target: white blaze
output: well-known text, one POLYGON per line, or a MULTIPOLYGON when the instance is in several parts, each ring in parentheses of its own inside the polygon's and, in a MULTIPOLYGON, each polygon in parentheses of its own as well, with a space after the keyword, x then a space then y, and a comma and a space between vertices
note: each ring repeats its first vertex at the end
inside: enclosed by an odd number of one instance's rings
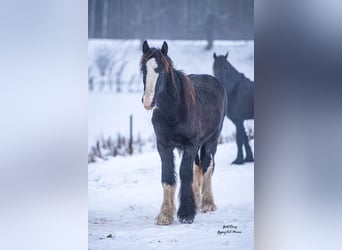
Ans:
POLYGON ((145 90, 143 98, 144 107, 148 109, 152 108, 151 107, 151 104, 153 100, 155 92, 155 86, 159 75, 155 70, 158 66, 156 61, 155 58, 150 58, 146 63, 146 68, 147 72, 146 77, 146 83, 145 90))

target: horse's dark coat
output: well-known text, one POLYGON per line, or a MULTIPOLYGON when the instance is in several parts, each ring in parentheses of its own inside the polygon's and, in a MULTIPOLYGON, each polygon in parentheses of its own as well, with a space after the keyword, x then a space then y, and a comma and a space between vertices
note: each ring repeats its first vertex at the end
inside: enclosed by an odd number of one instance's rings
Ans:
POLYGON ((238 149, 237 158, 233 162, 233 164, 243 164, 243 162, 249 162, 254 161, 252 151, 250 147, 243 123, 245 120, 254 119, 254 83, 244 76, 244 74, 240 73, 228 62, 227 58, 228 54, 218 56, 214 52, 214 62, 213 69, 215 77, 219 80, 224 87, 226 91, 228 99, 228 104, 226 110, 226 114, 229 119, 232 120, 236 127, 236 141, 238 149), (246 157, 244 160, 243 157, 242 146, 245 145, 246 157))
POLYGON ((143 46, 143 55, 141 61, 141 70, 143 73, 144 89, 146 86, 146 62, 152 58, 156 59, 158 67, 156 70, 159 74, 155 89, 155 93, 152 104, 156 107, 153 111, 152 122, 157 140, 157 148, 161 158, 162 166, 162 182, 171 185, 175 185, 176 181, 174 167, 174 159, 173 152, 174 148, 178 148, 183 151, 183 155, 180 168, 180 177, 181 181, 180 194, 180 206, 178 210, 177 215, 182 223, 191 223, 196 215, 194 196, 192 188, 193 172, 193 164, 196 159, 205 174, 211 160, 214 160, 219 136, 221 131, 224 117, 226 104, 226 95, 223 86, 219 83, 217 79, 209 75, 185 75, 184 73, 173 68, 173 64, 171 60, 167 55, 167 44, 164 42, 161 50, 154 48, 150 48, 145 40, 143 46), (197 155, 200 148, 201 153, 200 158, 197 155))

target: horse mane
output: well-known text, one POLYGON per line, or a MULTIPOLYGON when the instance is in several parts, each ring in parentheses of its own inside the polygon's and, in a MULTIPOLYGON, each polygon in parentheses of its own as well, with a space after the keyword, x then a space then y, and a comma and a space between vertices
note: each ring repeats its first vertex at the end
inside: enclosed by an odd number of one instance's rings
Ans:
POLYGON ((227 60, 225 64, 223 64, 223 68, 230 74, 235 76, 240 74, 240 72, 227 60))
POLYGON ((176 75, 178 76, 181 88, 182 88, 183 95, 186 106, 188 110, 194 102, 195 104, 195 90, 192 82, 188 76, 184 73, 181 71, 175 69, 172 61, 168 56, 164 54, 159 50, 153 48, 147 53, 143 54, 140 63, 140 69, 142 72, 144 66, 148 60, 152 57, 154 57, 161 62, 164 66, 167 74, 171 76, 171 80, 173 84, 176 84, 176 75))
POLYGON ((181 71, 176 71, 178 74, 180 78, 181 84, 182 89, 185 103, 188 110, 190 108, 192 104, 194 104, 196 99, 195 90, 192 82, 188 76, 181 71))
POLYGON ((235 89, 241 81, 246 78, 243 74, 238 71, 228 60, 224 60, 224 61, 217 62, 214 66, 214 72, 215 76, 219 78, 228 90, 228 92, 232 92, 234 87, 235 89), (216 68, 215 70, 215 66, 216 64, 216 68))

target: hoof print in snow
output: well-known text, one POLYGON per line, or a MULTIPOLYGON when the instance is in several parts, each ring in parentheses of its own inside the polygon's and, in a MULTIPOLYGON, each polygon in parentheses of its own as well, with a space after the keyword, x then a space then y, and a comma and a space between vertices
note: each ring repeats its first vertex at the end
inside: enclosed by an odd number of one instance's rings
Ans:
POLYGON ((111 234, 107 235, 104 239, 104 237, 101 237, 98 239, 103 240, 108 238, 113 239, 115 238, 115 234, 114 236, 111 234))
POLYGON ((210 212, 218 210, 217 209, 217 208, 215 204, 204 204, 206 205, 202 205, 201 210, 202 213, 210 212))
POLYGON ((114 238, 112 234, 110 234, 105 237, 107 238, 112 238, 113 239, 114 238))

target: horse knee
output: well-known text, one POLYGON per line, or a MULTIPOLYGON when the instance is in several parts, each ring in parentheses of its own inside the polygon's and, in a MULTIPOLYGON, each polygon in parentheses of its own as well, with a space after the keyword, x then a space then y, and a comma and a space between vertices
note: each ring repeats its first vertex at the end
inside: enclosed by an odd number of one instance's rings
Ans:
POLYGON ((192 155, 187 152, 184 152, 182 162, 180 168, 180 178, 182 182, 184 181, 189 182, 187 181, 192 181, 193 175, 193 163, 195 159, 192 156, 192 155))
POLYGON ((184 181, 188 181, 192 180, 193 176, 193 172, 191 167, 185 166, 181 166, 180 169, 180 178, 182 182, 184 181))

